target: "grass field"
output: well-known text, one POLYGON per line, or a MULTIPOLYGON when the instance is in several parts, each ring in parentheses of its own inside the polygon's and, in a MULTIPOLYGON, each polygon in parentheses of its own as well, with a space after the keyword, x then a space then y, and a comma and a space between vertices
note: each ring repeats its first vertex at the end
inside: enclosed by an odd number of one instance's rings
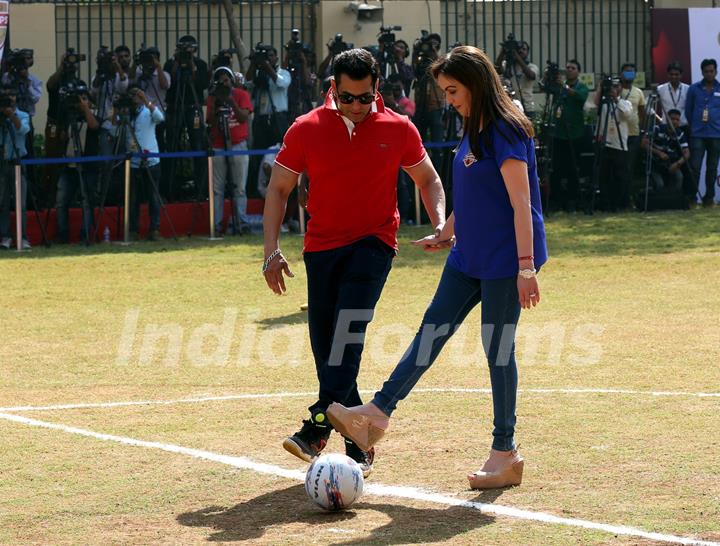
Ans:
MULTIPOLYGON (((30 254, 0 254, 2 337, 0 363, 0 544, 195 544, 209 541, 260 544, 652 544, 651 532, 720 544, 720 264, 720 213, 712 211, 588 217, 559 215, 547 221, 551 259, 541 273, 542 305, 521 316, 517 349, 521 372, 517 438, 526 460, 523 486, 481 493, 468 490, 464 474, 479 467, 489 448, 491 424, 489 380, 479 339, 479 310, 475 310, 412 395, 396 412, 391 431, 380 445, 368 492, 351 510, 338 514, 323 514, 306 499, 301 481, 306 467, 281 449, 282 438, 296 430, 317 388, 303 313, 299 309, 306 296, 300 237, 285 236, 282 244, 296 275, 283 298, 270 293, 261 277, 262 241, 257 235, 214 243, 198 239, 119 246, 36 248, 30 254), (169 402, 108 406, 107 402, 162 401, 169 402)), ((405 227, 401 232, 401 249, 369 330, 360 381, 368 395, 379 386, 406 347, 435 288, 444 257, 422 254, 407 243, 424 231, 405 227)), ((341 441, 333 437, 328 450, 342 450, 341 441)))

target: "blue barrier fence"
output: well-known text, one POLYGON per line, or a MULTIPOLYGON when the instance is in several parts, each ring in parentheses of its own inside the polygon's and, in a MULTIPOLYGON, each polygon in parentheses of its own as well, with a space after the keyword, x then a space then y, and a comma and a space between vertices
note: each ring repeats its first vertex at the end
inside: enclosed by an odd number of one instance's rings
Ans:
MULTIPOLYGON (((222 157, 226 156, 247 155, 252 156, 269 154, 278 152, 279 148, 272 148, 268 149, 255 150, 203 151, 175 152, 154 153, 135 152, 122 155, 54 158, 40 158, 20 159, 20 165, 27 165, 71 164, 113 161, 120 161, 130 159, 161 158, 190 158, 215 156, 222 157)), ((430 142, 424 143, 424 147, 428 149, 448 148, 455 147, 458 143, 456 140, 449 142, 430 142)))

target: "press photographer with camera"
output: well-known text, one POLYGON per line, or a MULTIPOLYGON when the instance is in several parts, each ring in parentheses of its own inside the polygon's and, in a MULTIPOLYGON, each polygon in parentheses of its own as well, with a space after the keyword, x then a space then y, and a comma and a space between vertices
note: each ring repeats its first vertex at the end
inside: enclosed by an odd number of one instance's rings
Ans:
MULTIPOLYGON (((179 39, 173 57, 166 62, 163 69, 171 75, 171 83, 167 91, 166 126, 166 141, 168 151, 181 151, 183 147, 183 130, 187 131, 189 149, 196 151, 203 151, 207 149, 204 117, 202 107, 205 98, 204 94, 209 85, 209 75, 207 62, 197 56, 199 44, 193 35, 185 35, 179 39)), ((197 195, 207 186, 206 160, 201 157, 193 158, 193 177, 197 195)), ((169 162, 170 169, 165 173, 163 193, 171 198, 174 196, 174 177, 179 159, 169 162)))
POLYGON ((278 56, 277 51, 272 45, 257 43, 250 57, 251 62, 246 76, 248 88, 251 92, 253 103, 254 116, 252 128, 253 132, 253 149, 265 149, 280 143, 289 125, 288 104, 288 89, 292 80, 290 73, 285 69, 278 66, 278 56))
MULTIPOLYGON (((59 89, 71 84, 75 85, 81 82, 78 76, 80 62, 86 60, 86 55, 77 53, 73 48, 68 48, 61 58, 57 69, 49 78, 46 84, 46 88, 48 92, 48 104, 46 124, 44 133, 45 139, 45 156, 49 158, 62 156, 65 150, 65 144, 60 137, 61 128, 59 126, 60 106, 59 89)), ((61 167, 54 165, 46 165, 44 171, 44 189, 51 201, 56 192, 56 177, 61 167)))
MULTIPOLYGON (((101 46, 98 50, 96 57, 96 71, 92 81, 91 95, 97 107, 96 115, 101 121, 101 128, 109 132, 112 124, 111 117, 113 100, 115 96, 125 92, 129 86, 130 52, 128 46, 120 45, 113 51, 106 46, 101 46)), ((101 142, 101 151, 112 153, 112 144, 109 148, 104 148, 101 142)))
MULTIPOLYGON (((130 85, 127 91, 113 102, 112 121, 118 138, 124 138, 124 148, 130 152, 142 152, 157 153, 159 149, 155 131, 156 126, 164 121, 164 116, 159 107, 152 102, 137 84, 130 85), (124 124, 125 130, 119 130, 124 124)), ((131 157, 131 173, 129 221, 129 230, 133 240, 139 240, 139 215, 141 202, 148 202, 150 224, 147 240, 153 241, 159 238, 161 200, 158 185, 161 176, 160 161, 158 157, 131 157)))
POLYGON ((589 94, 589 88, 579 80, 581 65, 575 58, 566 62, 564 82, 556 64, 554 73, 546 74, 547 79, 555 84, 548 89, 552 92, 548 98, 554 102, 548 122, 553 128, 553 146, 551 188, 551 194, 554 204, 569 212, 574 212, 579 196, 580 154, 586 147, 584 113, 583 108, 589 94), (561 183, 565 180, 566 184, 561 183))
MULTIPOLYGON (((58 134, 63 146, 63 157, 81 157, 98 155, 98 140, 90 137, 93 131, 99 130, 101 122, 93 112, 87 85, 80 80, 66 84, 60 87, 58 95, 58 109, 60 116, 58 123, 58 134)), ((58 181, 56 201, 58 243, 69 243, 69 219, 68 210, 79 192, 82 200, 82 216, 81 239, 88 243, 93 222, 93 204, 97 187, 97 163, 70 163, 62 166, 58 181)))
MULTIPOLYGON (((18 88, 10 86, 3 86, 0 90, 0 144, 1 148, 0 165, 0 248, 9 249, 12 243, 10 219, 11 195, 15 193, 15 167, 18 161, 26 155, 26 136, 30 131, 30 115, 17 107, 18 88)), ((26 214, 27 180, 23 173, 21 180, 22 249, 27 251, 31 248, 26 236, 26 214)))
POLYGON ((15 49, 10 51, 6 58, 5 67, 6 71, 3 73, 1 83, 5 86, 17 89, 17 108, 29 114, 32 122, 32 118, 35 114, 35 108, 42 95, 42 81, 29 72, 33 62, 34 51, 31 49, 15 49))
MULTIPOLYGON (((654 129, 651 152, 653 157, 651 174, 656 191, 670 190, 679 192, 683 190, 684 184, 683 168, 688 164, 690 157, 689 145, 687 135, 681 126, 682 113, 678 109, 670 109, 666 114, 670 122, 666 124, 657 124, 654 129)), ((642 141, 642 148, 647 149, 650 145, 650 139, 646 136, 642 141)), ((690 199, 694 193, 694 188, 687 192, 690 199)))
MULTIPOLYGON (((235 77, 231 69, 223 66, 216 69, 213 76, 213 84, 207 100, 207 117, 210 128, 211 142, 214 151, 241 150, 248 150, 247 139, 249 134, 248 119, 252 109, 252 102, 248 92, 233 85, 235 77)), ((221 237, 226 186, 230 186, 232 198, 232 210, 233 228, 236 233, 249 233, 249 222, 247 216, 247 200, 246 187, 249 163, 249 155, 235 155, 231 156, 214 156, 212 160, 215 222, 215 234, 221 237)))
POLYGON ((516 40, 514 34, 510 33, 504 42, 500 43, 501 51, 495 62, 496 69, 500 75, 510 82, 522 104, 525 114, 532 121, 536 115, 536 106, 534 101, 533 90, 534 84, 540 75, 539 67, 529 61, 529 55, 530 47, 528 42, 516 40))
MULTIPOLYGON (((444 135, 443 114, 445 106, 444 93, 428 70, 434 61, 438 59, 438 53, 442 42, 439 34, 423 31, 421 37, 413 44, 412 61, 416 79, 414 86, 416 111, 412 121, 417 128, 423 141, 442 142, 444 135)), ((436 169, 439 170, 442 153, 441 149, 437 148, 431 151, 432 162, 436 169)))
POLYGON ((314 57, 310 45, 302 43, 299 29, 293 29, 291 33, 291 40, 284 46, 285 52, 283 66, 291 74, 291 83, 288 89, 288 110, 290 123, 298 116, 308 112, 313 108, 312 100, 315 93, 313 91, 317 77, 311 69, 314 57))
POLYGON ((621 79, 604 74, 601 78, 600 90, 594 95, 594 103, 599 110, 595 134, 596 148, 596 172, 599 179, 599 186, 603 209, 609 212, 615 212, 626 209, 630 204, 631 173, 629 167, 628 136, 629 123, 633 114, 632 102, 622 97, 621 79))
MULTIPOLYGON (((333 74, 333 64, 336 56, 345 51, 354 48, 354 44, 345 42, 343 39, 343 34, 337 33, 327 44, 328 52, 326 56, 318 67, 318 77, 323 83, 333 74)), ((321 95, 323 98, 326 94, 321 91, 321 95)))

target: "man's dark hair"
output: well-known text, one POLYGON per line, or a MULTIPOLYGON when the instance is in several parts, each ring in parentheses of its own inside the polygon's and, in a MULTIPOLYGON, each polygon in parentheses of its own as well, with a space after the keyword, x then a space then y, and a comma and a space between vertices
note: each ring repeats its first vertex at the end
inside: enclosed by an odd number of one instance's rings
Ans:
POLYGON ((676 109, 671 109, 667 111, 667 116, 675 115, 682 116, 682 114, 680 110, 676 109))
POLYGON ((193 45, 197 46, 197 41, 195 37, 191 35, 183 35, 185 36, 180 37, 178 41, 178 43, 182 43, 193 44, 193 45))
POLYGON ((678 70, 681 74, 683 71, 682 67, 679 61, 673 61, 668 64, 667 69, 666 71, 669 72, 673 70, 678 70))
POLYGON ((629 68, 636 69, 636 65, 635 64, 630 62, 627 62, 623 64, 621 68, 621 72, 625 71, 626 68, 629 68))
POLYGON ((335 59, 333 67, 333 75, 337 84, 340 80, 340 77, 343 73, 353 80, 363 80, 368 76, 372 76, 372 85, 375 86, 379 73, 377 62, 371 53, 366 50, 357 48, 341 52, 335 59))
POLYGON ((125 45, 119 45, 114 49, 114 53, 117 54, 118 54, 122 52, 131 53, 131 51, 129 47, 125 45))
POLYGON ((707 66, 713 65, 717 70, 717 63, 715 59, 704 59, 701 64, 701 70, 705 70, 703 69, 707 66))
POLYGON ((580 73, 582 71, 580 62, 578 60, 574 59, 569 59, 566 64, 574 64, 577 68, 580 73))

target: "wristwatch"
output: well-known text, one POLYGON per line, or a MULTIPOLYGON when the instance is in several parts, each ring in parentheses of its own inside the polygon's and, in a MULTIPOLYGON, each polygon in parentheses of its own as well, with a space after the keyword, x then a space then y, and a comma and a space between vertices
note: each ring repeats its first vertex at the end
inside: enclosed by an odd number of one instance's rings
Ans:
POLYGON ((534 269, 523 269, 519 270, 519 276, 525 279, 530 279, 536 277, 536 273, 537 273, 536 269, 532 268, 534 269))

